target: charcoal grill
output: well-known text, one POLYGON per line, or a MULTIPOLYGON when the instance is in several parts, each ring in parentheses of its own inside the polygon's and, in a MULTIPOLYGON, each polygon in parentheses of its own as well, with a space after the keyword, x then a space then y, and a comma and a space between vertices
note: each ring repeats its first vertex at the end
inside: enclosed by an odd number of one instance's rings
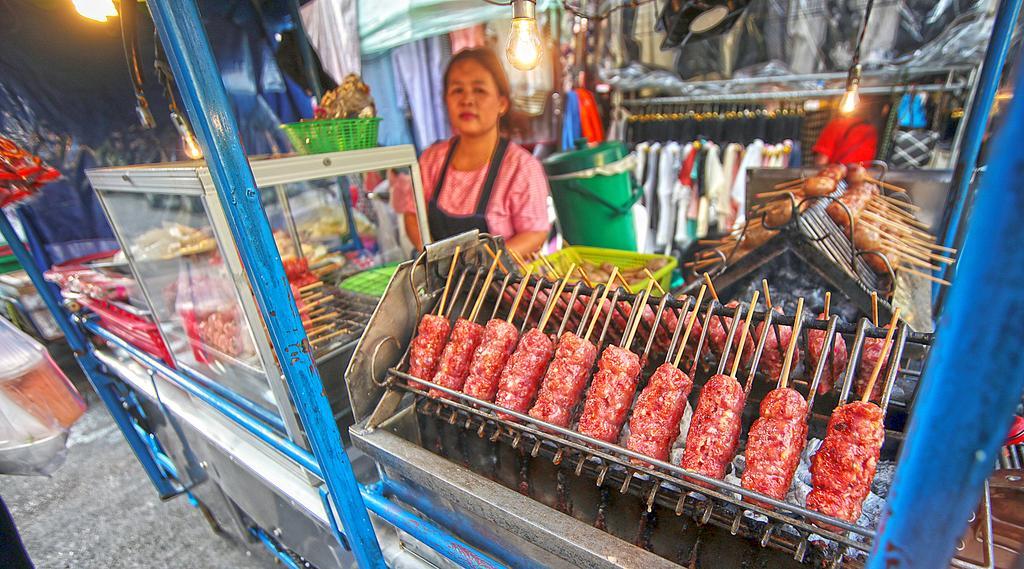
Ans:
MULTIPOLYGON (((720 289, 725 293, 742 292, 752 284, 756 287, 778 259, 788 257, 797 259, 800 267, 799 273, 806 274, 808 269, 817 276, 821 286, 841 293, 852 305, 863 313, 871 313, 871 293, 876 292, 880 297, 878 308, 880 316, 886 320, 891 317, 892 305, 884 299, 892 296, 897 279, 887 258, 876 252, 855 250, 849 237, 826 212, 827 206, 846 191, 846 181, 840 181, 832 195, 816 198, 809 198, 799 201, 791 194, 783 194, 789 201, 788 208, 792 213, 787 223, 776 227, 767 224, 767 213, 748 219, 743 234, 754 219, 760 219, 765 230, 775 232, 774 236, 755 250, 734 260, 730 249, 722 258, 722 262, 709 269, 720 289), (878 276, 867 264, 864 257, 877 254, 890 271, 888 275, 878 276)), ((693 292, 700 284, 696 277, 685 292, 693 292)))
MULTIPOLYGON (((662 461, 517 413, 405 373, 409 344, 420 315, 432 309, 440 294, 456 243, 464 252, 456 283, 478 283, 490 260, 481 244, 490 240, 472 233, 430 246, 420 260, 399 267, 358 345, 346 376, 357 421, 351 432, 355 445, 375 459, 386 475, 389 492, 479 546, 519 566, 656 567, 803 566, 860 566, 875 537, 874 529, 837 520, 792 503, 774 500, 726 481, 712 479, 662 461), (771 507, 756 506, 743 498, 755 498, 771 507), (431 388, 444 397, 429 396, 431 388)), ((810 437, 822 438, 831 409, 848 400, 864 338, 883 338, 886 332, 863 319, 854 325, 843 324, 834 316, 828 322, 806 320, 804 329, 826 330, 828 343, 821 352, 829 353, 834 331, 848 338, 851 357, 840 384, 830 395, 813 397, 810 437)), ((901 440, 906 408, 890 401, 898 375, 915 372, 905 361, 909 353, 922 360, 932 339, 900 324, 884 370, 883 409, 902 407, 903 417, 888 412, 883 460, 894 460, 901 440)), ((512 321, 524 329, 534 325, 542 311, 535 306, 555 304, 547 332, 577 325, 600 290, 579 284, 567 287, 557 299, 543 294, 554 286, 532 277, 528 283, 532 303, 523 302, 512 321)), ((641 321, 633 349, 644 354, 646 363, 638 393, 651 373, 670 353, 678 335, 665 324, 669 311, 679 319, 692 299, 648 298, 653 318, 641 321)), ((599 348, 619 341, 637 296, 619 291, 601 332, 599 348)), ((492 314, 505 314, 522 278, 514 274, 494 279, 484 302, 492 314)), ((707 355, 695 362, 693 403, 700 385, 724 365, 724 358, 707 355)), ((775 385, 757 379, 745 405, 744 434, 756 417, 759 399, 775 385)), ((732 317, 731 331, 739 322, 739 314, 716 303, 700 313, 704 324, 696 354, 706 340, 708 318, 732 317)), ((790 383, 804 394, 818 383, 825 361, 813 369, 799 364, 800 378, 790 383)), ((448 315, 454 320, 471 300, 472 285, 450 295, 448 315)), ((768 325, 793 325, 793 316, 756 311, 751 326, 768 319, 768 325)), ((957 559, 956 567, 984 566, 957 559)), ((756 349, 755 366, 765 345, 763 339, 756 349)))

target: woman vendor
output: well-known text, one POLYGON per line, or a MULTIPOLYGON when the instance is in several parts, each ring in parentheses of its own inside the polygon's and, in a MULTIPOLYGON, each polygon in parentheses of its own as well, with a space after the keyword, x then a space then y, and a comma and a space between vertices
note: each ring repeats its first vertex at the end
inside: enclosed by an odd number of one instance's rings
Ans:
MULTIPOLYGON (((503 136, 511 108, 508 80, 497 57, 488 49, 466 49, 453 56, 444 75, 445 103, 455 136, 448 140, 436 143, 425 150, 419 160, 431 238, 435 241, 474 229, 504 237, 508 247, 523 255, 537 251, 547 239, 550 229, 547 205, 548 185, 541 163, 526 150, 503 136)), ((422 247, 412 191, 395 192, 393 206, 403 216, 407 234, 418 250, 422 247)))

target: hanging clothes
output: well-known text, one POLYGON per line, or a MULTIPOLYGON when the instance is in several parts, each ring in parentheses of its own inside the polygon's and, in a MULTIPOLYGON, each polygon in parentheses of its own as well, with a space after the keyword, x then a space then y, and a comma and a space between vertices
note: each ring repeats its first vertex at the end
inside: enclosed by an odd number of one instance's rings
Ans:
POLYGON ((670 142, 663 147, 659 157, 658 178, 657 183, 656 198, 659 214, 655 231, 655 240, 654 245, 657 250, 664 250, 671 246, 676 216, 672 214, 674 193, 677 181, 677 177, 673 175, 680 168, 680 145, 675 142, 670 142))
POLYGON ((421 151, 435 142, 450 137, 450 128, 443 96, 443 73, 450 58, 446 45, 439 36, 426 39, 415 41, 395 48, 391 53, 398 104, 411 115, 416 146, 421 151))
POLYGON ((349 0, 312 0, 299 8, 303 27, 325 70, 338 85, 346 76, 351 73, 361 74, 360 46, 356 2, 349 0))
POLYGON ((692 181, 691 174, 696 154, 693 144, 687 144, 680 153, 681 163, 674 190, 676 216, 674 242, 681 247, 686 247, 693 240, 694 234, 689 219, 690 206, 693 200, 692 181))
POLYGON ((650 146, 648 151, 647 166, 643 187, 644 192, 643 201, 648 210, 649 216, 649 222, 646 231, 648 234, 647 241, 652 248, 656 244, 655 233, 656 225, 658 221, 659 211, 656 195, 662 144, 660 143, 655 143, 650 146))
POLYGON ((578 99, 581 129, 584 137, 592 144, 599 143, 604 141, 604 130, 601 122, 600 113, 593 95, 588 89, 578 88, 574 90, 578 99))
POLYGON ((563 113, 563 127, 561 139, 562 150, 567 151, 575 148, 575 141, 583 136, 578 96, 575 91, 569 91, 565 97, 565 105, 563 113))
POLYGON ((704 164, 704 181, 705 193, 708 197, 710 209, 709 215, 710 221, 717 225, 719 230, 726 229, 728 220, 731 214, 731 194, 725 182, 725 175, 719 152, 719 146, 709 142, 704 164))
POLYGON ((763 158, 764 142, 756 139, 752 144, 748 145, 745 150, 744 156, 737 171, 732 188, 732 200, 737 212, 736 223, 741 223, 745 218, 746 188, 746 173, 748 169, 760 167, 763 158))
POLYGON ((364 82, 370 87, 378 115, 381 119, 378 130, 378 143, 383 146, 389 146, 413 143, 413 136, 405 116, 405 112, 400 108, 397 96, 395 81, 395 74, 390 51, 382 54, 364 57, 362 61, 363 75, 364 82))

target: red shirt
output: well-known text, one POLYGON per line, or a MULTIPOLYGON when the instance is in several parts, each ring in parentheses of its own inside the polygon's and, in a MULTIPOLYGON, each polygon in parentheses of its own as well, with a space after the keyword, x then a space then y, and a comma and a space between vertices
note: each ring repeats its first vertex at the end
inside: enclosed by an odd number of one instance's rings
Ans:
MULTIPOLYGON (((533 231, 548 231, 550 227, 547 208, 548 182, 542 166, 538 160, 518 144, 510 143, 492 190, 490 202, 486 206, 485 215, 489 232, 507 239, 519 233, 533 231)), ((487 165, 473 171, 459 171, 450 166, 445 178, 444 187, 437 206, 447 214, 457 216, 469 215, 475 212, 487 170, 487 165)), ((449 140, 437 143, 426 149, 419 160, 425 202, 429 202, 439 178, 450 144, 449 140)), ((392 206, 398 213, 415 213, 411 184, 400 184, 392 190, 392 206)))
POLYGON ((849 164, 854 163, 869 162, 875 159, 878 143, 878 132, 874 125, 861 119, 852 117, 838 117, 831 120, 823 130, 813 148, 814 152, 826 156, 829 163, 849 164))

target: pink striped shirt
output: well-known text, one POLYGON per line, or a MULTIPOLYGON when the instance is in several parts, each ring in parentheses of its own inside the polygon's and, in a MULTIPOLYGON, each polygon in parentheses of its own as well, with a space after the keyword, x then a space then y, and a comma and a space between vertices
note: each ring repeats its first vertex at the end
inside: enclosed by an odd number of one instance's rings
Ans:
MULTIPOLYGON (((484 213, 490 233, 508 238, 523 232, 550 230, 547 205, 549 190, 547 179, 539 161, 518 144, 510 143, 494 184, 490 200, 484 213)), ((453 216, 466 216, 475 213, 487 170, 486 166, 472 171, 459 171, 449 166, 438 204, 442 211, 453 216)), ((429 204, 441 172, 451 141, 437 142, 425 150, 419 159, 425 201, 429 204)), ((392 205, 398 213, 415 213, 415 207, 411 185, 401 184, 393 189, 392 205)))

